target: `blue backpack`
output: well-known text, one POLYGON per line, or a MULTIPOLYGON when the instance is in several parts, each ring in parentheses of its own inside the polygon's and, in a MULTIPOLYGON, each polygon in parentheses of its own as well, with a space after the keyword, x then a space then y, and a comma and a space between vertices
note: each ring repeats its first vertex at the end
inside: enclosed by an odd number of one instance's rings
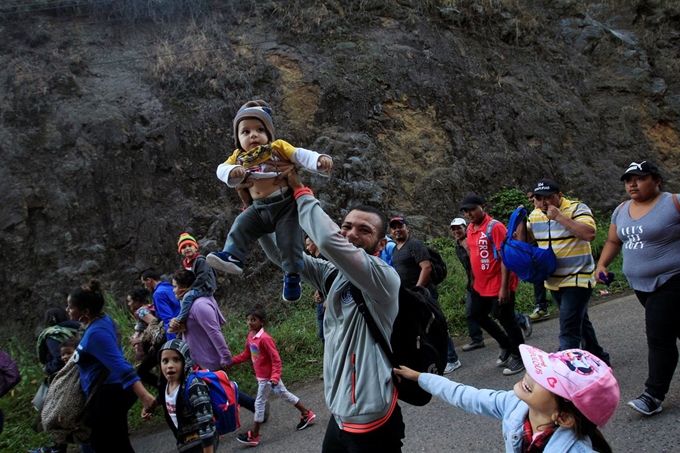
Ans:
POLYGON ((238 385, 233 381, 228 378, 227 373, 222 370, 212 371, 195 367, 193 371, 188 378, 185 387, 185 402, 189 406, 189 388, 193 379, 201 379, 207 384, 209 391, 209 395, 215 421, 215 427, 220 436, 234 431, 240 427, 238 396, 238 385))
MULTIPOLYGON (((512 214, 509 221, 509 227, 505 238, 500 248, 500 253, 502 262, 510 271, 515 273, 522 280, 531 283, 542 283, 555 273, 557 266, 557 258, 552 248, 549 223, 548 222, 549 244, 548 249, 543 249, 526 242, 511 237, 520 224, 526 220, 528 213, 526 207, 520 206, 512 214)), ((487 235, 491 242, 490 228, 488 228, 487 235)), ((497 252, 493 246, 494 258, 496 258, 497 252)))
POLYGON ((396 242, 389 237, 386 237, 387 243, 384 249, 380 253, 380 258, 384 261, 391 266, 393 266, 393 251, 396 246, 396 242))

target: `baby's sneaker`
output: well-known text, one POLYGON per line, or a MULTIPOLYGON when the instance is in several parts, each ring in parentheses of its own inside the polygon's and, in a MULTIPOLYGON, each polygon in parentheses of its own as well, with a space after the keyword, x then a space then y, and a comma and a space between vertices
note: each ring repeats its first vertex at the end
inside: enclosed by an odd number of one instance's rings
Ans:
POLYGON ((210 267, 221 272, 239 275, 243 274, 243 262, 227 252, 212 252, 206 257, 206 261, 210 267))
POLYGON ((299 423, 297 426, 297 430, 302 430, 304 429, 315 422, 316 416, 310 409, 306 415, 301 415, 301 418, 299 423))
POLYGON ((297 273, 292 273, 286 272, 284 276, 283 293, 282 295, 283 299, 289 302, 295 302, 300 300, 302 294, 301 281, 301 276, 297 273))

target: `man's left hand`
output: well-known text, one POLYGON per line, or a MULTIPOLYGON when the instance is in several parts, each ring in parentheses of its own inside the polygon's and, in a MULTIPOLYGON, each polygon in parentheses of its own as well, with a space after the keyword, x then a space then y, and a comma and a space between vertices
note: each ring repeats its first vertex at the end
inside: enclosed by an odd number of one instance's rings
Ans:
POLYGON ((501 288, 501 289, 498 296, 499 304, 505 304, 509 302, 510 302, 509 292, 507 289, 501 288))
POLYGON ((288 182, 289 187, 294 191, 298 189, 303 188, 304 186, 300 181, 297 172, 293 167, 286 175, 288 182))

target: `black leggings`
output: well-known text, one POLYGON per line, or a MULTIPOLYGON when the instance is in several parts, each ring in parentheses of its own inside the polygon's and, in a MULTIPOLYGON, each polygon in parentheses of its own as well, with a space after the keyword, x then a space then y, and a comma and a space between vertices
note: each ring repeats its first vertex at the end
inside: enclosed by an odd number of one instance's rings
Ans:
POLYGON ((680 338, 680 300, 678 294, 680 294, 680 273, 671 278, 653 292, 636 291, 636 295, 645 309, 645 319, 648 350, 648 378, 645 384, 647 393, 658 399, 663 400, 669 389, 678 362, 679 354, 676 341, 680 338))
POLYGON ((125 389, 119 384, 102 385, 94 396, 90 412, 90 419, 92 428, 91 445, 95 453, 135 453, 129 439, 127 416, 128 412, 135 402, 137 398, 131 386, 125 389))

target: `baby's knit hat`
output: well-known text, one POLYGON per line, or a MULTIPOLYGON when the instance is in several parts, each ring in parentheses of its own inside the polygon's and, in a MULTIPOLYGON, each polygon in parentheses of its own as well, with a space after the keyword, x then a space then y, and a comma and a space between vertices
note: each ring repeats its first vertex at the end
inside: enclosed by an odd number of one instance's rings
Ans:
POLYGON ((270 142, 274 141, 275 130, 272 118, 272 109, 268 103, 263 100, 254 100, 246 103, 240 108, 233 120, 234 137, 236 148, 241 148, 238 136, 238 125, 240 121, 249 118, 254 118, 260 120, 263 124, 267 132, 270 142))
POLYGON ((179 238, 178 243, 178 253, 182 254, 181 253, 182 247, 187 244, 191 244, 194 245, 198 250, 198 244, 194 237, 192 236, 188 233, 182 233, 179 238))

